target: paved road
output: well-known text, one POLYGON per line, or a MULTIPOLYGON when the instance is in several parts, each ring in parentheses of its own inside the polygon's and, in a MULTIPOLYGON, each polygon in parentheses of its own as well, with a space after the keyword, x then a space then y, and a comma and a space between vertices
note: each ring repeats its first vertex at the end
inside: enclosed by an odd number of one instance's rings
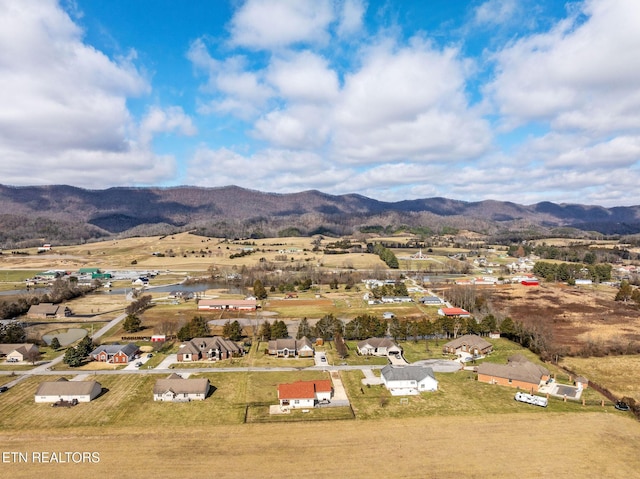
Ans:
MULTIPOLYGON (((48 375, 53 374, 57 375, 66 374, 86 374, 86 370, 81 372, 75 371, 64 372, 62 371, 51 371, 50 368, 62 362, 64 358, 64 354, 62 354, 51 361, 43 363, 28 371, 18 371, 12 372, 17 375, 16 379, 6 384, 7 387, 12 387, 28 377, 36 375, 48 375)), ((99 338, 125 318, 127 314, 123 313, 115 318, 95 333, 92 337, 95 340, 99 338)), ((8 374, 12 373, 10 370, 8 374)), ((131 371, 127 371, 129 374, 131 371)))

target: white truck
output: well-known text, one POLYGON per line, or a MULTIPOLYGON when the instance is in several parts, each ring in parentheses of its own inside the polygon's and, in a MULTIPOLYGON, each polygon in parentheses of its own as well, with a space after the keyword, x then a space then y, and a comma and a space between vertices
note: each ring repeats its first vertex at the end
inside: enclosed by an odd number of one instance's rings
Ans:
POLYGON ((548 399, 547 398, 520 392, 516 392, 514 399, 517 401, 527 403, 533 405, 544 407, 547 407, 548 403, 548 399))

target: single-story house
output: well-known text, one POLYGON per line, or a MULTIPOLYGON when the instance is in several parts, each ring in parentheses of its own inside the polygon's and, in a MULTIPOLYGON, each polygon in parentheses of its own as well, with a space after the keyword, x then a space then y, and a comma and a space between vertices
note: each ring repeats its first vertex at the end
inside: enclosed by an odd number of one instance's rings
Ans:
POLYGON ((310 340, 306 336, 299 339, 279 339, 268 341, 268 352, 270 355, 274 355, 278 357, 313 357, 314 353, 314 349, 310 340))
POLYGON ((226 299, 203 299, 198 302, 198 310, 241 310, 252 311, 257 309, 257 300, 252 300, 244 299, 240 300, 226 299))
POLYGON ((419 366, 397 366, 387 365, 381 371, 381 377, 383 383, 393 396, 414 395, 427 391, 436 391, 438 388, 438 382, 435 378, 433 369, 429 367, 419 366))
POLYGON ((35 403, 49 403, 56 402, 61 400, 70 402, 74 400, 78 402, 89 402, 99 396, 102 392, 102 388, 101 384, 94 380, 88 381, 69 381, 63 378, 53 381, 41 382, 35 394, 35 403))
POLYGON ((529 361, 521 355, 516 355, 509 358, 507 364, 499 364, 484 362, 477 367, 478 381, 487 383, 513 387, 529 391, 537 392, 542 383, 544 383, 550 378, 550 374, 548 370, 542 366, 529 361))
POLYGON ((21 343, 17 344, 0 344, 0 357, 5 357, 8 362, 20 362, 29 360, 31 355, 39 353, 39 348, 35 344, 25 343, 21 343))
POLYGON ((281 409, 285 410, 292 409, 308 408, 313 407, 321 402, 329 402, 333 395, 333 389, 331 380, 326 380, 304 381, 297 381, 293 383, 281 384, 278 385, 278 398, 281 409))
POLYGON ((441 308, 437 311, 440 316, 445 316, 449 317, 456 316, 467 318, 472 315, 467 311, 462 308, 451 307, 449 308, 441 308))
POLYGON ((450 354, 468 353, 474 356, 486 355, 492 351, 493 345, 479 336, 472 334, 467 334, 454 339, 443 346, 443 352, 450 354))
POLYGON ((93 350, 90 354, 90 357, 95 361, 112 363, 117 364, 126 364, 132 361, 139 353, 139 347, 134 343, 129 343, 122 345, 118 344, 102 345, 93 350))
POLYGON ((177 402, 187 402, 195 400, 205 400, 210 390, 210 383, 208 379, 204 378, 184 379, 179 374, 174 373, 164 379, 158 379, 155 384, 153 390, 153 395, 154 401, 177 402))
POLYGON ((182 345, 177 354, 177 360, 180 362, 185 362, 207 360, 211 361, 222 360, 244 355, 244 349, 234 341, 218 336, 213 337, 193 338, 182 345))
POLYGON ((358 342, 357 346, 359 354, 363 355, 384 356, 402 354, 402 348, 391 339, 387 338, 371 338, 358 342))
POLYGON ((426 305, 438 305, 442 304, 442 300, 439 297, 430 295, 428 296, 424 296, 419 299, 420 302, 426 305))
POLYGON ((50 303, 41 303, 36 305, 32 305, 27 312, 27 317, 37 319, 51 319, 67 317, 71 315, 71 310, 67 307, 63 305, 50 303))

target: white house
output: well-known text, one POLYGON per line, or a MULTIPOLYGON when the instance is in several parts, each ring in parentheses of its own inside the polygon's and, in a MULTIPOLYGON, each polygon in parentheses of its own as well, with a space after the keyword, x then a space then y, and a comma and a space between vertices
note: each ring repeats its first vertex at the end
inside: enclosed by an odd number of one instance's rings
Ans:
POLYGON ((388 338, 369 338, 369 339, 358 342, 357 346, 359 354, 364 355, 383 356, 402 354, 402 348, 399 346, 392 340, 388 338))
POLYGON ((195 400, 205 400, 210 390, 210 383, 208 379, 204 378, 184 379, 179 374, 174 373, 166 378, 157 380, 153 389, 153 397, 154 401, 176 402, 189 402, 195 400))
POLYGON ((438 382, 435 378, 432 368, 420 366, 397 366, 387 365, 381 371, 382 382, 387 388, 393 396, 414 395, 427 391, 436 391, 438 388, 438 382))
POLYGON ((35 394, 35 403, 53 403, 61 400, 70 402, 74 400, 78 402, 89 402, 99 396, 103 390, 101 384, 96 381, 69 381, 63 377, 55 381, 41 382, 35 394))
POLYGON ((281 410, 311 408, 322 402, 329 402, 333 394, 333 389, 331 380, 302 381, 297 381, 293 383, 283 384, 278 384, 278 398, 281 410))

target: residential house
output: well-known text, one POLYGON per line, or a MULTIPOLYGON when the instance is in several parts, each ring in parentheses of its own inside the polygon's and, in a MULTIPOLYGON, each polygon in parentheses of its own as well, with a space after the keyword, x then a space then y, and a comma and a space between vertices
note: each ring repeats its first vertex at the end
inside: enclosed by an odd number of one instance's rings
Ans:
POLYGON ((126 364, 134 360, 139 353, 140 352, 138 346, 134 343, 129 343, 122 345, 118 344, 102 345, 93 350, 90 354, 91 358, 96 361, 117 364, 126 364))
POLYGON ((32 357, 39 354, 39 349, 36 345, 28 343, 21 343, 17 344, 0 344, 0 357, 4 357, 9 362, 21 362, 29 360, 32 357))
POLYGON ((429 296, 424 296, 419 299, 419 300, 422 304, 429 305, 438 305, 442 304, 442 300, 438 297, 437 296, 427 295, 429 296))
POLYGON ((454 339, 443 346, 443 353, 448 354, 456 354, 467 353, 474 356, 481 356, 490 353, 493 349, 493 345, 479 336, 472 334, 468 334, 454 339))
POLYGON ((71 315, 71 311, 67 306, 50 303, 41 303, 36 305, 32 305, 27 312, 27 317, 34 319, 55 319, 67 317, 71 315))
POLYGON ((381 371, 381 377, 383 383, 393 396, 416 395, 421 392, 430 391, 436 391, 438 388, 438 382, 435 378, 433 369, 429 367, 419 366, 397 366, 387 365, 381 371))
POLYGON ((382 356, 385 357, 391 355, 401 355, 403 350, 400 346, 395 343, 392 339, 386 338, 371 338, 358 342, 357 346, 359 354, 364 355, 382 356))
POLYGON ((102 392, 102 388, 101 384, 94 380, 88 381, 69 381, 63 378, 53 381, 41 382, 35 394, 35 403, 50 403, 60 401, 66 401, 89 402, 99 396, 102 392))
POLYGON ((499 364, 484 362, 477 367, 478 381, 487 383, 513 387, 534 392, 537 392, 540 386, 550 378, 550 374, 548 370, 542 366, 529 361, 521 355, 516 355, 509 358, 507 364, 499 364))
POLYGON ((467 311, 461 308, 453 307, 448 307, 444 308, 440 308, 437 313, 441 316, 451 317, 456 316, 466 318, 471 317, 471 314, 467 311))
POLYGON ((279 339, 268 341, 268 351, 269 355, 274 355, 278 357, 313 357, 314 353, 314 349, 310 340, 306 336, 300 339, 279 339))
POLYGON ((320 403, 329 402, 333 395, 333 389, 331 380, 326 380, 304 381, 299 381, 292 383, 278 385, 278 399, 282 410, 309 408, 316 406, 320 403))
POLYGON ((198 302, 198 310, 236 310, 253 311, 257 309, 257 300, 253 299, 253 300, 244 299, 240 300, 226 299, 203 299, 198 302))
POLYGON ((153 390, 153 397, 154 401, 174 402, 189 402, 195 400, 202 400, 206 399, 211 387, 208 379, 204 378, 200 378, 186 379, 175 373, 164 379, 158 379, 155 384, 153 390))
POLYGON ((211 361, 222 360, 244 355, 244 349, 234 341, 218 336, 213 337, 194 338, 183 344, 177 354, 177 360, 180 362, 185 362, 206 360, 211 361))

